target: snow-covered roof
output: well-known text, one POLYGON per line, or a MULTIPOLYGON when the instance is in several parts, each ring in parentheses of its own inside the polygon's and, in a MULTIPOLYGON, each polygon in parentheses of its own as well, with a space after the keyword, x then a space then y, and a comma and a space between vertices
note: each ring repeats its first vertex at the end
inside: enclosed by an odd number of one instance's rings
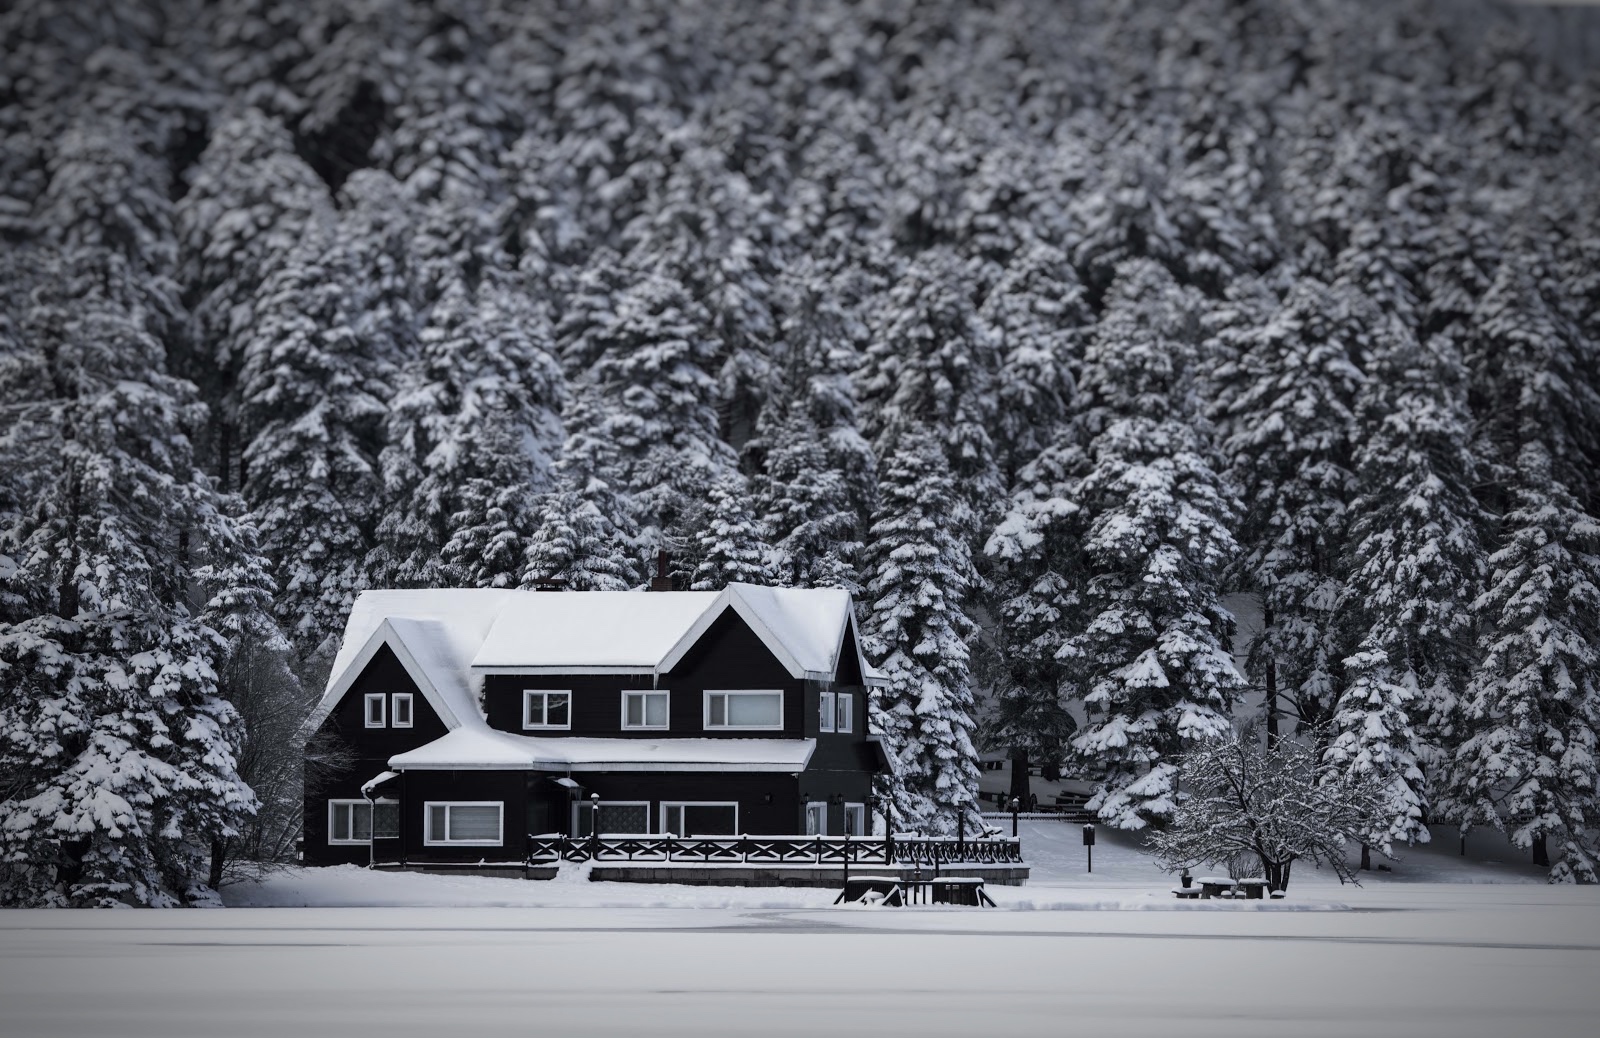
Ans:
POLYGON ((416 749, 389 758, 389 767, 401 770, 427 770, 506 769, 568 772, 624 770, 667 771, 762 771, 795 773, 805 769, 815 747, 815 739, 601 738, 576 737, 548 738, 518 735, 480 726, 465 726, 416 749))
POLYGON ((499 589, 428 589, 371 591, 361 593, 353 605, 325 693, 307 723, 308 730, 319 726, 383 645, 391 649, 445 725, 452 728, 480 715, 476 695, 481 682, 468 667, 502 607, 513 596, 528 593, 499 589))
MULTIPOLYGON (((368 590, 356 597, 324 696, 307 724, 311 729, 320 724, 382 647, 390 647, 449 730, 470 726, 488 731, 477 703, 484 673, 665 673, 678 663, 719 616, 731 609, 746 622, 794 678, 830 679, 836 674, 847 631, 855 631, 849 593, 834 589, 769 588, 735 583, 720 592, 542 592, 501 589, 368 590)), ((887 678, 859 656, 858 661, 866 684, 884 684, 887 678)))
POLYGON ((627 670, 654 671, 683 634, 720 597, 718 592, 662 592, 618 591, 610 592, 525 592, 506 602, 471 662, 473 667, 485 671, 507 670, 570 673, 627 670))

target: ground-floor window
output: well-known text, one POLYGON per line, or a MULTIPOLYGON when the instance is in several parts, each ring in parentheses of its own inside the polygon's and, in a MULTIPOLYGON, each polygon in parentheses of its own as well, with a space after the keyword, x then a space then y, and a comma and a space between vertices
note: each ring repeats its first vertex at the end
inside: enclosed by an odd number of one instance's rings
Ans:
POLYGON ((865 828, 866 820, 865 805, 857 803, 846 803, 844 807, 844 834, 854 836, 868 835, 865 828))
POLYGON ((676 803, 666 802, 661 805, 662 831, 681 836, 717 836, 738 834, 738 804, 730 802, 688 802, 676 803))
POLYGON ((380 800, 375 803, 363 800, 329 800, 329 844, 367 844, 374 838, 398 838, 399 816, 399 804, 392 800, 380 800))
POLYGON ((805 835, 825 835, 827 830, 826 817, 826 804, 822 802, 808 802, 805 806, 805 835))
POLYGON ((574 805, 574 822, 573 831, 576 836, 587 837, 597 831, 601 834, 640 834, 649 833, 650 802, 646 801, 638 802, 617 802, 601 801, 598 805, 582 802, 574 805), (598 811, 598 825, 595 824, 595 812, 598 811))
POLYGON ((502 824, 503 804, 499 802, 426 802, 425 807, 425 828, 424 843, 431 846, 452 845, 485 846, 498 846, 502 844, 502 824))

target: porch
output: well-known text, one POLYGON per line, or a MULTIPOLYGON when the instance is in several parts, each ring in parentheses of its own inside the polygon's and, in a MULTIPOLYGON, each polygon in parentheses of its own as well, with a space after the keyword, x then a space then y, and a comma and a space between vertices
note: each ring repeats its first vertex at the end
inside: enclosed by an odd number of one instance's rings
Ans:
POLYGON ((909 836, 754 836, 679 837, 673 834, 604 834, 576 837, 560 833, 529 834, 523 861, 465 862, 402 857, 398 840, 374 840, 373 867, 543 879, 552 878, 562 863, 589 863, 591 880, 749 886, 842 886, 854 869, 869 868, 876 874, 896 874, 907 880, 938 876, 979 878, 996 885, 1022 885, 1028 874, 1018 838, 948 838, 909 836))

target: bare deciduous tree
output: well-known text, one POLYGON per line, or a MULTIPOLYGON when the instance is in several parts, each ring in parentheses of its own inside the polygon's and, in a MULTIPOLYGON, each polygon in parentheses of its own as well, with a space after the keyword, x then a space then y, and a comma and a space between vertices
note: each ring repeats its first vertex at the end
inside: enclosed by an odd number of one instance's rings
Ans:
POLYGON ((1345 845, 1369 830, 1382 805, 1382 785, 1364 778, 1340 775, 1320 765, 1316 732, 1301 731, 1296 739, 1282 739, 1266 748, 1253 730, 1224 736, 1180 757, 1180 796, 1172 824, 1150 838, 1160 864, 1171 869, 1236 865, 1239 855, 1254 855, 1272 890, 1287 890, 1292 864, 1299 859, 1329 865, 1341 881, 1356 882, 1355 870, 1346 860, 1345 845))

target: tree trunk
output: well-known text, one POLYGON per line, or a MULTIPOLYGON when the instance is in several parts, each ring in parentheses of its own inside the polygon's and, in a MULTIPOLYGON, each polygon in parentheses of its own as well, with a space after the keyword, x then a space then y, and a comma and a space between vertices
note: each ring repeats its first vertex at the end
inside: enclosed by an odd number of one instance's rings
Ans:
POLYGON ((1370 846, 1364 842, 1361 845, 1360 871, 1371 871, 1370 846))
POLYGON ((214 890, 219 890, 222 882, 224 866, 226 861, 227 841, 221 838, 212 840, 208 881, 208 885, 214 890))
MULTIPOLYGON (((1025 811, 1030 801, 1030 762, 1028 750, 1024 747, 1013 747, 1010 753, 1011 771, 1009 797, 1018 798, 1025 811)), ((1009 808, 1009 803, 1003 807, 1009 808)))
POLYGON ((1538 866, 1548 868, 1550 863, 1547 846, 1547 838, 1544 833, 1540 833, 1534 837, 1532 844, 1532 855, 1533 863, 1538 866))
POLYGON ((1280 862, 1269 861, 1262 858, 1263 873, 1270 891, 1287 891, 1292 865, 1292 859, 1280 862))
MULTIPOLYGON (((1279 707, 1275 658, 1268 654, 1266 662, 1264 678, 1266 701, 1266 745, 1269 750, 1275 748, 1280 738, 1279 717, 1279 707)), ((1266 607, 1263 611, 1263 625, 1268 628, 1272 626, 1274 618, 1272 608, 1266 607)))

